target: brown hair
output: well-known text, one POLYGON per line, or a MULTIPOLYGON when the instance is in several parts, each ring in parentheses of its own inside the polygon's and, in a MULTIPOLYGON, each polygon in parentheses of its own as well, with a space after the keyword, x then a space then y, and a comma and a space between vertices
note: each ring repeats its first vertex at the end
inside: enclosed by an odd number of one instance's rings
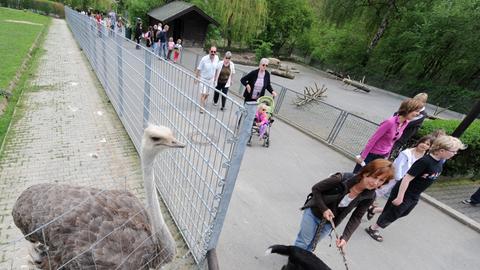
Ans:
POLYGON ((393 163, 390 161, 386 159, 376 159, 370 162, 359 171, 358 176, 360 180, 364 177, 370 177, 386 179, 384 184, 388 183, 390 180, 394 178, 394 170, 393 163))
POLYGON ((414 111, 417 111, 424 107, 424 104, 420 101, 416 99, 405 99, 401 104, 398 110, 398 115, 401 116, 405 116, 414 111))
POLYGON ((435 140, 435 137, 431 135, 426 135, 422 137, 415 143, 414 147, 418 146, 421 142, 422 143, 429 141, 430 143, 430 145, 432 145, 434 140, 435 140))

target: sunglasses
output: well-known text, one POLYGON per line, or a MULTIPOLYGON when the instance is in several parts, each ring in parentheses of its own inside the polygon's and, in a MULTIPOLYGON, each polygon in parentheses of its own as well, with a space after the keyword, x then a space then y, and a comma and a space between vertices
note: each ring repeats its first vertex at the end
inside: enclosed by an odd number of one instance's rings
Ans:
POLYGON ((216 54, 216 51, 210 51, 210 53, 216 54))
POLYGON ((262 64, 262 66, 268 67, 268 64, 262 64))
POLYGON ((225 59, 231 59, 231 57, 225 57, 225 59))

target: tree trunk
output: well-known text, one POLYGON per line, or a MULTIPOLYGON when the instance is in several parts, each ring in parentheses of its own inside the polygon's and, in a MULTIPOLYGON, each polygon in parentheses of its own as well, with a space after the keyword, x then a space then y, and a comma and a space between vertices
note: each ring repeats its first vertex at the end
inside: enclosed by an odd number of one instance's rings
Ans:
POLYGON ((386 30, 389 24, 390 15, 393 13, 393 9, 395 8, 395 0, 389 0, 388 5, 388 9, 385 13, 380 24, 367 49, 367 50, 366 54, 362 62, 362 66, 366 66, 367 63, 372 52, 379 42, 386 30))

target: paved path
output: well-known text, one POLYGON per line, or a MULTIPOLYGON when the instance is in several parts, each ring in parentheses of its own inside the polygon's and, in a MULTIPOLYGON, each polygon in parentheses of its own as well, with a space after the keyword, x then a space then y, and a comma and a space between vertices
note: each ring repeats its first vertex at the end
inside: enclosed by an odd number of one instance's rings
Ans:
MULTIPOLYGON (((298 231, 301 214, 299 210, 314 183, 337 171, 350 171, 353 167, 353 162, 334 151, 277 120, 272 128, 271 137, 271 145, 268 149, 255 145, 247 150, 220 240, 218 251, 221 269, 235 270, 246 269, 280 269, 286 259, 277 255, 264 256, 265 249, 272 244, 289 244, 293 242, 298 231)), ((480 234, 433 207, 421 201, 414 211, 407 217, 393 224, 383 232, 384 243, 377 243, 363 231, 370 223, 365 218, 350 240, 347 251, 352 270, 394 270, 417 269, 427 270, 450 269, 463 270, 478 269, 480 262, 478 255, 480 248, 480 234)), ((344 269, 342 261, 335 248, 329 247, 327 239, 317 246, 316 254, 324 260, 334 269, 344 269)))

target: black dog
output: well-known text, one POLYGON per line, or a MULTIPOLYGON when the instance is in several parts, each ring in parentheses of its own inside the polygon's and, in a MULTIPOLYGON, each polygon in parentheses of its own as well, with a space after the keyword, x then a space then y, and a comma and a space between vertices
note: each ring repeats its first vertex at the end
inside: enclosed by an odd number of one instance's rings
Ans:
POLYGON ((276 253, 282 255, 288 256, 288 261, 287 265, 283 266, 281 270, 331 270, 331 268, 324 263, 324 262, 311 252, 305 250, 295 246, 275 245, 269 247, 266 253, 276 253))

